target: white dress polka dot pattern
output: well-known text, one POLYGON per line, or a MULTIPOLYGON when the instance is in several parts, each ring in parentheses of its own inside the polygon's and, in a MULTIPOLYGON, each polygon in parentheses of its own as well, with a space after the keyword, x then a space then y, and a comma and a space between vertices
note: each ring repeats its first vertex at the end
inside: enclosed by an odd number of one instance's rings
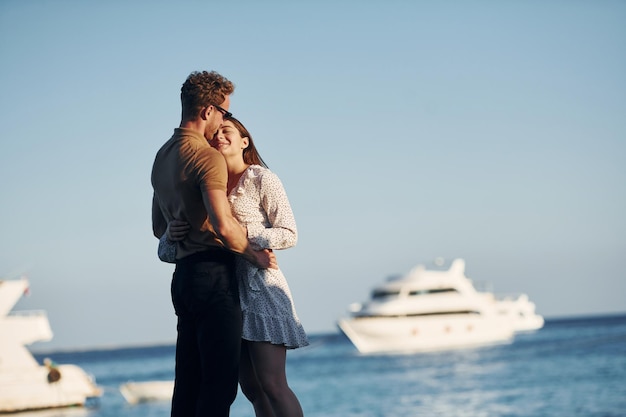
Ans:
MULTIPOLYGON (((244 259, 239 257, 237 266, 243 322, 242 338, 251 341, 264 341, 282 345, 292 349, 305 346, 309 344, 306 334, 296 312, 290 289, 282 272, 278 269, 258 269, 244 259)), ((228 196, 234 215, 239 222, 247 228, 249 242, 257 249, 284 249, 294 246, 297 241, 297 231, 294 216, 283 186, 279 178, 268 169, 257 165, 251 165, 242 175, 237 185, 228 196)))

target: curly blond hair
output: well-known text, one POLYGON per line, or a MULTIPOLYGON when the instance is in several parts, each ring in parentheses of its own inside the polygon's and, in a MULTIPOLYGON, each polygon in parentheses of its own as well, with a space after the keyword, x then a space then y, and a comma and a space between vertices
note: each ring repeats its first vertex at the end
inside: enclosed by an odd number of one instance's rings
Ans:
POLYGON ((226 96, 231 95, 234 91, 235 87, 233 83, 215 71, 208 72, 206 71, 195 71, 188 76, 181 88, 182 120, 187 120, 195 118, 203 108, 212 105, 218 105, 224 102, 226 96))

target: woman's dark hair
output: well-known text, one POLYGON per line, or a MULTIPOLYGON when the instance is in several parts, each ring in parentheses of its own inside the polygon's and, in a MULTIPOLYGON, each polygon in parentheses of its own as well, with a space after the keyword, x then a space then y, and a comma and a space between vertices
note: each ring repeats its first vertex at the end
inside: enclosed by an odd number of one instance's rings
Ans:
POLYGON ((243 150, 243 159, 245 163, 250 164, 259 165, 268 168, 267 164, 263 160, 260 155, 253 141, 253 139, 249 132, 246 128, 240 121, 233 117, 231 117, 225 120, 231 121, 242 137, 247 137, 249 141, 249 144, 247 148, 243 150))

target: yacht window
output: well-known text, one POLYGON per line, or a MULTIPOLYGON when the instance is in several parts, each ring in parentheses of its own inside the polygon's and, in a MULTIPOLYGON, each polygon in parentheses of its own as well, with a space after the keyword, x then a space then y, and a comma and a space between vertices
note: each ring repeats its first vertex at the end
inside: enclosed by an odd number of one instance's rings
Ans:
POLYGON ((372 294, 372 299, 383 298, 388 297, 399 296, 399 291, 397 290, 374 290, 372 294))
POLYGON ((354 316, 355 319, 364 319, 379 318, 386 317, 384 318, 395 317, 410 317, 433 316, 447 316, 445 315, 456 316, 464 315, 473 316, 480 316, 482 313, 478 311, 468 310, 462 310, 458 311, 441 311, 437 312, 421 313, 401 315, 387 315, 365 314, 359 314, 354 316))
POLYGON ((410 291, 409 294, 411 296, 425 295, 429 294, 448 293, 455 293, 459 292, 456 289, 452 288, 442 288, 440 289, 434 289, 418 290, 410 291))

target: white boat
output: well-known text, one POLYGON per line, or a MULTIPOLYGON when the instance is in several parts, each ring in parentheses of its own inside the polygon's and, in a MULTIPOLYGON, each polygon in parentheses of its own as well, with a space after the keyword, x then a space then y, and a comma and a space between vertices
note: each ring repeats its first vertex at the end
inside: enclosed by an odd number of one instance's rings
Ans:
POLYGON ((521 307, 534 311, 534 305, 528 301, 525 305, 522 297, 516 303, 511 300, 499 300, 491 293, 477 291, 471 280, 465 276, 465 262, 461 259, 455 259, 448 270, 426 270, 423 265, 418 265, 406 275, 391 279, 373 290, 370 300, 363 304, 352 304, 348 317, 338 320, 338 326, 361 353, 409 352, 434 351, 509 342, 521 327, 518 311, 521 307))
POLYGON ((69 364, 55 365, 50 359, 40 365, 25 346, 35 342, 51 340, 53 336, 46 313, 42 311, 33 311, 11 312, 12 308, 22 296, 28 292, 29 284, 26 278, 11 280, 0 280, 0 414, 65 407, 84 406, 88 399, 101 396, 101 390, 95 383, 94 379, 77 366, 69 364))
POLYGON ((129 404, 134 404, 151 401, 168 401, 172 399, 174 385, 174 381, 170 380, 163 381, 129 382, 120 386, 120 392, 129 404))

